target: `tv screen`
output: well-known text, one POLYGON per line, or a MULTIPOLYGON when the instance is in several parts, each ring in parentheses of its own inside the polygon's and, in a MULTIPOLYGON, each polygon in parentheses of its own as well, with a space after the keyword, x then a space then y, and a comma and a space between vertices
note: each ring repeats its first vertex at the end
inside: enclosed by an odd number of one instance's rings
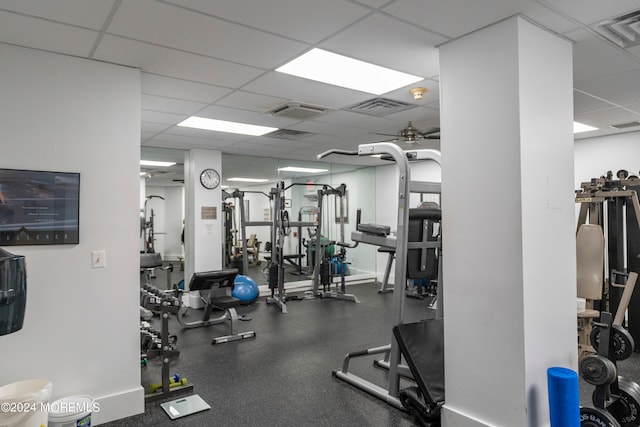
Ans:
POLYGON ((80 173, 39 171, 8 169, 0 169, 0 246, 63 244, 77 244, 79 240, 79 195, 80 173))

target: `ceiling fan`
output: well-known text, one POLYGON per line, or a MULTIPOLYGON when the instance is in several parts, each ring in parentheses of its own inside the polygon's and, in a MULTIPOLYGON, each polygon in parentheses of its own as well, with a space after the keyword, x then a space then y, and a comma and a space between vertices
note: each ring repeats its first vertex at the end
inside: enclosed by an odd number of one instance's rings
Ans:
POLYGON ((376 133, 374 134, 381 135, 392 136, 395 138, 379 142, 404 142, 410 144, 414 144, 423 139, 441 139, 439 134, 441 128, 437 127, 431 127, 425 130, 420 130, 414 127, 411 121, 409 121, 407 126, 394 135, 392 134, 376 133))

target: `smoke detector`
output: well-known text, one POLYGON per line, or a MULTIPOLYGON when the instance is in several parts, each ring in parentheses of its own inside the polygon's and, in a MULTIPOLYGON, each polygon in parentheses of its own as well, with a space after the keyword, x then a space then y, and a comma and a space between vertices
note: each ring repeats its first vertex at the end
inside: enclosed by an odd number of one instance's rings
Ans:
POLYGON ((427 92, 427 88, 421 87, 411 88, 410 92, 413 96, 415 100, 421 100, 426 92, 427 92))

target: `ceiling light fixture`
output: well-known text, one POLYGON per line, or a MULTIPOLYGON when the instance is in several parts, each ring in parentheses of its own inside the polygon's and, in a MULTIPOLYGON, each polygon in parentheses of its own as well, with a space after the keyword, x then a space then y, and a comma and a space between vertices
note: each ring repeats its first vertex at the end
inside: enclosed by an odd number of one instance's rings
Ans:
POLYGON ((260 136, 277 130, 279 128, 233 122, 193 116, 177 124, 177 126, 194 128, 206 130, 230 133, 256 136, 260 136))
POLYGON ((251 182, 260 183, 269 181, 268 179, 248 178, 239 177, 235 177, 233 178, 229 178, 225 180, 230 181, 249 182, 251 182))
POLYGON ((378 95, 415 83, 424 79, 424 78, 368 63, 319 49, 315 48, 275 70, 276 71, 304 78, 373 94, 378 95))
POLYGON ((575 134, 589 131, 598 130, 598 128, 574 121, 573 133, 575 134))
POLYGON ((278 171, 289 172, 298 172, 311 173, 315 173, 328 172, 328 169, 311 168, 288 166, 289 167, 278 168, 278 171))
POLYGON ((140 165, 143 166, 168 167, 176 164, 176 162, 159 161, 147 160, 140 160, 140 165))

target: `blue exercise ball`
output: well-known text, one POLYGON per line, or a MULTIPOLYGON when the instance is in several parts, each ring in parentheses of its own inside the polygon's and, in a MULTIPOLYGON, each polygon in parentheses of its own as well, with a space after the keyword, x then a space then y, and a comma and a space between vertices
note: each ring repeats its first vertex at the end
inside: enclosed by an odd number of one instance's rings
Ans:
POLYGON ((241 303, 250 303, 254 301, 258 298, 259 294, 259 290, 258 286, 253 279, 247 276, 243 275, 237 275, 234 282, 234 288, 231 295, 241 301, 241 303))

